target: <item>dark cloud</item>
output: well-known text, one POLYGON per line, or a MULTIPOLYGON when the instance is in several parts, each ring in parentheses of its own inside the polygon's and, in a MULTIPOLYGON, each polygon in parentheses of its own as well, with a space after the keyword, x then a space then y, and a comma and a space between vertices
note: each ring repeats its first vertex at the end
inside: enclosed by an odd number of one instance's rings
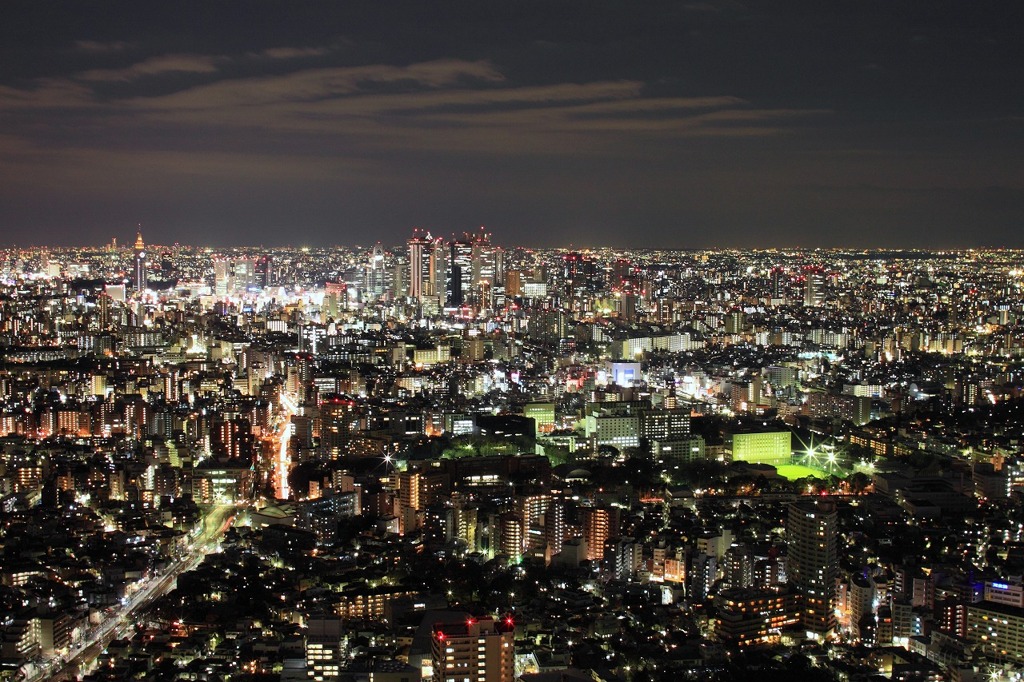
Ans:
POLYGON ((413 223, 446 233, 485 223, 506 243, 561 244, 587 242, 627 246, 916 245, 1024 245, 1024 90, 1015 85, 1023 58, 1020 15, 1011 3, 809 2, 536 1, 532 2, 256 3, 88 4, 13 3, 0 32, 0 242, 25 243, 24 234, 44 234, 54 243, 98 243, 140 221, 152 227, 154 241, 274 242, 287 233, 310 243, 352 243, 372 232, 385 241, 402 240, 413 223))
POLYGON ((320 57, 330 54, 331 49, 326 47, 278 47, 264 49, 259 55, 272 59, 284 60, 320 57))
POLYGON ((142 78, 157 76, 170 73, 217 73, 216 58, 204 55, 173 54, 152 57, 123 68, 111 69, 94 69, 75 75, 75 78, 86 81, 132 81, 142 78))
POLYGON ((73 42, 76 48, 84 53, 91 54, 100 54, 121 52, 129 48, 129 44, 123 41, 103 42, 88 40, 78 40, 73 42))

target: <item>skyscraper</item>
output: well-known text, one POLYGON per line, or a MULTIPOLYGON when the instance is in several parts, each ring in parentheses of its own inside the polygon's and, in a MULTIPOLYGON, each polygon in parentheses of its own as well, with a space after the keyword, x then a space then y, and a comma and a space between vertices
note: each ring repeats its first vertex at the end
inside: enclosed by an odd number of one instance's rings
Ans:
POLYGON ((446 302, 446 279, 448 275, 448 253, 442 238, 437 237, 430 243, 429 262, 431 295, 439 297, 440 306, 444 306, 446 302))
POLYGON ((803 626, 810 632, 822 637, 828 635, 836 626, 835 611, 839 568, 838 555, 838 522, 835 502, 828 500, 800 500, 789 505, 787 524, 788 574, 790 581, 802 599, 801 610, 803 626))
POLYGON ((134 246, 134 286, 137 291, 145 291, 148 281, 147 264, 147 255, 145 249, 145 245, 141 233, 139 229, 134 246))
POLYGON ((412 300, 419 302, 426 296, 433 295, 433 284, 434 286, 432 251, 434 243, 429 233, 423 236, 417 228, 412 238, 408 242, 409 268, 408 297, 412 300))
POLYGON ((258 286, 265 288, 272 286, 274 282, 273 258, 270 254, 266 254, 259 257, 256 262, 255 268, 256 282, 258 286))
POLYGON ((445 287, 446 307, 453 308, 465 305, 478 309, 491 307, 495 302, 495 296, 503 297, 504 273, 504 251, 490 243, 490 235, 481 227, 478 232, 463 234, 461 239, 452 240, 446 264, 439 260, 437 265, 446 268, 447 277, 445 287))
POLYGON ((784 279, 783 281, 784 272, 782 268, 777 266, 772 268, 770 272, 771 278, 771 290, 772 298, 777 299, 782 298, 784 279))
POLYGON ((589 255, 578 253, 570 253, 562 256, 561 268, 558 274, 560 287, 559 294, 566 305, 577 305, 584 301, 589 300, 598 289, 600 285, 596 261, 589 255))
POLYGON ((826 278, 825 271, 820 266, 810 266, 804 268, 804 305, 808 307, 819 307, 825 304, 827 295, 826 286, 826 278))
POLYGON ((385 294, 388 276, 384 249, 379 241, 373 248, 364 269, 365 276, 363 281, 359 285, 365 292, 366 299, 370 301, 377 301, 385 294))
POLYGON ((234 289, 240 292, 246 292, 257 287, 257 258, 241 258, 233 261, 233 274, 234 278, 233 283, 234 289))
POLYGON ((467 303, 471 300, 473 265, 473 247, 469 238, 452 241, 450 245, 449 274, 446 285, 447 291, 447 305, 451 307, 457 307, 467 303))
POLYGON ((232 287, 232 274, 230 261, 225 258, 218 258, 213 261, 214 271, 214 295, 219 296, 225 296, 229 294, 232 287))
POLYGON ((483 231, 482 226, 479 232, 472 236, 472 265, 471 286, 473 287, 474 301, 482 307, 490 307, 493 287, 496 281, 498 252, 490 241, 490 234, 483 231))

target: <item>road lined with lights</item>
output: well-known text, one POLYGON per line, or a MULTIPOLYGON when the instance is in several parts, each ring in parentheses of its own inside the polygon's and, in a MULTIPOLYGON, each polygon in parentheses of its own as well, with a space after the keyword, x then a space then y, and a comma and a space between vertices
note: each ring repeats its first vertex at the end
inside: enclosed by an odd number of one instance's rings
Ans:
POLYGON ((276 499, 287 500, 290 496, 290 490, 288 484, 288 475, 291 464, 291 459, 289 451, 289 444, 293 429, 292 418, 298 408, 296 401, 290 394, 282 391, 279 402, 281 410, 279 417, 279 426, 275 433, 274 438, 278 441, 276 445, 276 453, 274 465, 274 488, 276 499))
POLYGON ((202 529, 191 543, 189 553, 173 562, 160 577, 150 580, 119 609, 119 613, 112 614, 99 626, 92 630, 87 640, 78 645, 64 658, 56 658, 43 663, 34 674, 25 678, 27 682, 37 682, 42 679, 57 680, 72 679, 82 668, 90 665, 105 649, 111 641, 125 636, 135 625, 132 616, 146 608, 156 600, 175 588, 178 576, 197 567, 208 553, 215 551, 217 544, 232 522, 236 507, 232 505, 219 505, 214 507, 203 517, 202 529))

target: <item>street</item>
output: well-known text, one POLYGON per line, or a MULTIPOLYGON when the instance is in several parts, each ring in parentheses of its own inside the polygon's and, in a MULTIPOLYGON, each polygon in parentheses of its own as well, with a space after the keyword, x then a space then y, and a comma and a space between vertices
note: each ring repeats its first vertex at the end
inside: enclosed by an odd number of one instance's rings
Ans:
POLYGON ((33 675, 26 677, 26 682, 36 682, 43 679, 58 680, 74 679, 78 672, 90 666, 113 640, 123 637, 130 632, 135 622, 133 616, 145 609, 154 601, 174 589, 178 575, 197 567, 206 555, 214 551, 220 539, 230 526, 236 510, 235 505, 220 505, 210 508, 203 518, 200 532, 192 541, 187 553, 173 562, 163 573, 146 581, 143 587, 130 598, 127 603, 117 608, 98 626, 89 630, 85 640, 78 644, 64 660, 57 658, 44 662, 33 675))

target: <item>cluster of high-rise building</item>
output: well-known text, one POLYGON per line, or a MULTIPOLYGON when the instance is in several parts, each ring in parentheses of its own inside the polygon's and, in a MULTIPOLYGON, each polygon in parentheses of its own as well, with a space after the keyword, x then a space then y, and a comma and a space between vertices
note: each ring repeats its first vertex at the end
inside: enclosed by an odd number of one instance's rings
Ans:
MULTIPOLYGON (((478 232, 463 234, 461 238, 454 238, 446 242, 443 238, 435 238, 428 232, 415 231, 408 243, 407 260, 397 263, 395 282, 407 282, 407 298, 421 307, 421 314, 436 314, 443 310, 453 311, 461 309, 490 310, 504 305, 504 251, 491 243, 491 235, 481 228, 478 232)), ((401 292, 402 286, 396 284, 396 291, 401 292)))
POLYGON ((1024 255, 1016 252, 732 251, 545 250, 498 246, 483 228, 447 240, 420 229, 399 247, 224 249, 146 244, 140 231, 129 248, 6 250, 0 259, 0 674, 35 681, 62 671, 97 679, 224 679, 237 677, 498 682, 568 676, 608 681, 669 675, 736 677, 799 655, 838 678, 968 679, 1014 674, 1024 666, 1022 386, 1024 382, 1024 255))

